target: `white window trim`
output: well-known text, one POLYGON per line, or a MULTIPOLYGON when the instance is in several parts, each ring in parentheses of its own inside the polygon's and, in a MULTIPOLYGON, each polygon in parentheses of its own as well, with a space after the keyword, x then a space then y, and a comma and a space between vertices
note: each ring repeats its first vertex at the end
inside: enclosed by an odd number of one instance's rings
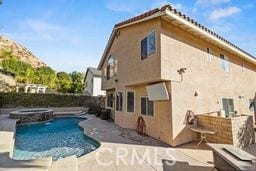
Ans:
POLYGON ((221 106, 222 104, 221 109, 224 110, 223 107, 223 99, 230 99, 228 100, 232 99, 233 101, 234 111, 234 115, 236 110, 235 109, 235 99, 232 97, 222 97, 221 100, 221 106))
POLYGON ((115 107, 115 111, 118 112, 123 112, 124 96, 124 92, 122 91, 116 91, 115 94, 115 103, 114 101, 115 105, 114 104, 115 107), (117 93, 120 93, 118 92, 122 93, 122 110, 120 111, 121 110, 117 110, 117 93))
POLYGON ((221 57, 221 55, 225 56, 224 57, 224 58, 223 60, 220 56, 220 61, 221 60, 220 66, 223 71, 227 73, 231 72, 230 71, 230 61, 228 56, 224 55, 224 54, 220 54, 221 57), (222 63, 224 66, 224 68, 222 68, 222 63), (228 66, 228 68, 225 67, 228 66))
POLYGON ((126 113, 135 114, 136 104, 136 91, 134 90, 126 90, 126 113), (134 94, 134 112, 129 112, 127 111, 128 103, 127 104, 128 100, 128 94, 127 96, 128 92, 133 92, 134 94))
MULTIPOLYGON (((142 114, 141 110, 142 112, 141 105, 141 98, 148 98, 148 96, 140 96, 140 115, 143 116, 152 118, 155 117, 155 113, 156 115, 155 110, 155 103, 153 100, 153 110, 154 108, 153 113, 154 111, 153 116, 149 115, 147 115, 142 114)), ((146 107, 146 109, 147 109, 147 108, 146 107)))
POLYGON ((157 53, 158 46, 156 45, 158 45, 157 42, 158 39, 157 32, 158 31, 154 30, 150 32, 143 37, 139 40, 140 54, 140 61, 144 61, 144 60, 152 56, 152 55, 156 55, 157 53), (147 56, 147 58, 143 59, 141 59, 141 52, 142 48, 141 50, 141 44, 142 40, 149 36, 149 35, 153 33, 154 31, 155 33, 155 48, 156 48, 154 53, 151 54, 147 56))
POLYGON ((116 62, 116 58, 112 53, 108 56, 107 60, 107 64, 105 68, 106 70, 106 74, 105 72, 106 76, 105 77, 108 81, 109 80, 114 77, 116 76, 115 70, 117 66, 116 67, 115 60, 116 62), (108 79, 107 79, 108 67, 109 65, 110 67, 110 73, 112 69, 113 75, 112 76, 110 75, 108 79), (109 64, 109 59, 112 58, 113 60, 113 62, 109 64), (111 67, 112 64, 114 66, 111 67))
POLYGON ((206 50, 207 56, 207 61, 211 63, 212 61, 212 59, 213 57, 211 48, 207 48, 206 50), (209 49, 209 54, 208 52, 209 49))

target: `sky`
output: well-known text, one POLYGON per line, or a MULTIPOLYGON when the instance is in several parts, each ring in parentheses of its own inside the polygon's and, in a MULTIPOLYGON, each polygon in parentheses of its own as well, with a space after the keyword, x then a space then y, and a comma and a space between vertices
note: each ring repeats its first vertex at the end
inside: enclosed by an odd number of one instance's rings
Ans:
POLYGON ((106 45, 114 24, 154 8, 162 6, 166 4, 170 4, 180 11, 186 14, 200 23, 214 31, 256 57, 256 0, 3 0, 3 4, 0 7, 0 33, 6 36, 28 48, 34 54, 55 70, 68 72, 77 71, 85 72, 87 67, 97 67, 106 45))

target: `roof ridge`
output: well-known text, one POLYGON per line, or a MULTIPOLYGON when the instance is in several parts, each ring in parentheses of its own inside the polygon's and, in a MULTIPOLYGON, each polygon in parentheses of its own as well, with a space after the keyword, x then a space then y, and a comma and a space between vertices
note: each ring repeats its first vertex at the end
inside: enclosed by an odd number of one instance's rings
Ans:
POLYGON ((160 11, 160 9, 158 8, 154 8, 154 9, 147 11, 141 14, 136 16, 123 21, 116 24, 115 24, 114 28, 115 26, 115 28, 132 22, 139 20, 139 19, 147 17, 152 15, 160 11))

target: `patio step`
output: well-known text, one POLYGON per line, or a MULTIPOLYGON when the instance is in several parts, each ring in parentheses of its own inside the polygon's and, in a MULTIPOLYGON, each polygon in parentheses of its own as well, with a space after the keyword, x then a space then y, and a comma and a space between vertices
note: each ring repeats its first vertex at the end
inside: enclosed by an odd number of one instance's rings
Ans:
POLYGON ((49 171, 78 171, 78 165, 77 158, 76 156, 72 156, 70 157, 64 158, 57 161, 53 162, 51 168, 50 166, 49 171))
POLYGON ((53 112, 53 115, 56 116, 68 116, 69 115, 78 116, 86 114, 86 112, 82 111, 70 111, 66 112, 53 112))

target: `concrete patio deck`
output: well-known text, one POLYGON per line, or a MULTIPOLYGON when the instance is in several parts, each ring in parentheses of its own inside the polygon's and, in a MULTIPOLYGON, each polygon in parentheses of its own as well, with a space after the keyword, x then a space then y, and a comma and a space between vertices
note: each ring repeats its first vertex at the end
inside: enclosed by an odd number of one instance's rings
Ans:
POLYGON ((101 147, 95 151, 87 155, 78 158, 78 166, 79 170, 129 170, 144 170, 148 171, 155 170, 161 170, 165 171, 172 170, 193 170, 198 171, 213 170, 213 161, 212 152, 206 145, 196 146, 196 143, 191 143, 183 145, 179 147, 173 148, 155 139, 145 136, 138 135, 134 130, 124 129, 111 122, 105 121, 92 115, 86 115, 88 120, 81 122, 80 126, 84 128, 85 134, 101 142, 101 147), (173 163, 168 166, 168 162, 173 163))
MULTIPOLYGON (((124 129, 116 125, 112 122, 106 121, 96 117, 93 115, 82 115, 88 119, 80 123, 80 125, 84 130, 87 135, 99 141, 101 145, 98 149, 77 159, 77 167, 70 170, 77 170, 81 171, 88 170, 98 171, 107 170, 144 170, 148 171, 155 170, 165 171, 174 170, 193 170, 198 171, 213 170, 213 163, 212 152, 206 145, 196 146, 196 143, 191 143, 183 145, 179 147, 173 148, 155 139, 145 136, 138 135, 134 130, 124 129)), ((50 171, 59 170, 69 170, 67 166, 68 161, 66 160, 62 162, 55 163, 48 159, 44 160, 30 161, 20 163, 9 158, 3 161, 1 157, 2 162, 0 168, 0 170, 8 171, 9 170, 52 170, 50 171)), ((15 129, 16 121, 8 118, 8 115, 0 115, 0 153, 6 157, 12 149, 11 141, 12 141, 15 129)), ((76 163, 73 157, 70 158, 75 162, 76 163)))

